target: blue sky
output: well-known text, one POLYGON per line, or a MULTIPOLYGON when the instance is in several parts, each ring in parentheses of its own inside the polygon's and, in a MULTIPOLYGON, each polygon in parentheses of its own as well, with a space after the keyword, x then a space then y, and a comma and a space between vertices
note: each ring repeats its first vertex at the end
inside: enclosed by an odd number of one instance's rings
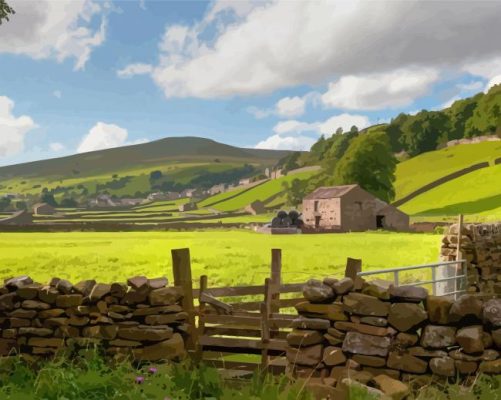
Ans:
POLYGON ((202 2, 77 0, 70 2, 9 0, 17 14, 0 26, 0 165, 4 165, 153 140, 170 136, 201 136, 237 146, 271 148, 306 149, 322 134, 329 135, 341 126, 347 129, 354 124, 362 127, 389 119, 401 112, 441 108, 452 101, 484 90, 501 79, 501 45, 492 39, 501 36, 501 2, 346 2, 222 1, 202 2))

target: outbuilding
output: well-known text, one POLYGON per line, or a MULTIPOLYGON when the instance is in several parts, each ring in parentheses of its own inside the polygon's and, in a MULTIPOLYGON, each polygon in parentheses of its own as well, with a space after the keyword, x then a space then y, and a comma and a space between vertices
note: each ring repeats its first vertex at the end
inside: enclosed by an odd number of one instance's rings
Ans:
POLYGON ((56 214, 56 211, 54 207, 46 203, 38 203, 33 206, 33 214, 36 215, 52 215, 56 214))
POLYGON ((330 187, 320 187, 303 199, 303 219, 305 226, 305 230, 316 231, 346 232, 351 231, 361 231, 383 229, 405 231, 409 230, 409 216, 398 209, 367 192, 358 185, 343 185, 330 187))

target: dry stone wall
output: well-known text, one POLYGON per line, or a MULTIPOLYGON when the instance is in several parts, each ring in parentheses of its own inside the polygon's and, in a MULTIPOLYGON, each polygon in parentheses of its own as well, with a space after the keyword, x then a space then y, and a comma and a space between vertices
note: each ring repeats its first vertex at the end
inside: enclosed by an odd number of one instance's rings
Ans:
POLYGON ((51 355, 60 351, 75 351, 97 345, 109 356, 129 356, 137 360, 147 360, 176 359, 183 356, 185 352, 184 342, 190 327, 186 323, 187 315, 181 306, 182 294, 180 288, 167 286, 167 278, 149 279, 139 276, 130 279, 125 283, 102 284, 92 280, 85 280, 74 285, 65 279, 53 278, 47 286, 36 282, 26 276, 4 280, 4 285, 0 287, 0 357, 19 353, 40 356, 51 355))
POLYGON ((480 373, 501 374, 501 299, 492 298, 487 299, 471 294, 464 295, 457 300, 429 295, 426 289, 412 286, 395 287, 389 283, 380 280, 365 282, 360 278, 339 280, 329 277, 321 281, 312 279, 305 285, 303 293, 307 301, 297 304, 296 308, 300 316, 293 323, 293 330, 287 337, 288 344, 287 355, 289 369, 299 377, 312 377, 317 393, 328 394, 333 398, 343 398, 343 390, 354 384, 368 386, 373 393, 390 395, 391 398, 404 398, 409 389, 407 382, 422 382, 433 377, 452 378, 480 373))
MULTIPOLYGON (((472 292, 480 292, 484 294, 488 294, 501 295, 501 223, 493 224, 467 224, 463 226, 461 240, 461 251, 463 258, 467 260, 468 289, 472 292)), ((455 224, 450 226, 442 240, 441 255, 442 260, 447 261, 452 261, 457 260, 458 234, 459 225, 455 224)))

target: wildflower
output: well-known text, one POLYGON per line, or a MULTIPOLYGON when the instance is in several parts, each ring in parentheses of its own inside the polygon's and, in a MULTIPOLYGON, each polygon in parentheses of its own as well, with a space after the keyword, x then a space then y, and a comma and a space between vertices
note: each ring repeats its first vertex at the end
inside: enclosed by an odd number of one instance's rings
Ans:
POLYGON ((156 374, 158 370, 156 370, 158 369, 154 367, 150 367, 148 371, 150 374, 156 374))
POLYGON ((145 378, 141 376, 137 376, 135 379, 135 383, 137 384, 141 384, 144 383, 145 378))

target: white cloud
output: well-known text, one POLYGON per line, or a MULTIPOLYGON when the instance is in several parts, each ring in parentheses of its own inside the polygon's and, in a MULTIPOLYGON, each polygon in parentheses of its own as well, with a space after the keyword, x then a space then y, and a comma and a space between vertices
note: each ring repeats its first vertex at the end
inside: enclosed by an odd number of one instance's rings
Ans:
POLYGON ((139 0, 139 8, 143 9, 141 10, 145 10, 147 9, 146 6, 146 1, 144 0, 139 0))
POLYGON ((273 127, 273 131, 278 135, 286 133, 299 133, 309 131, 317 131, 318 123, 308 123, 295 120, 288 120, 279 122, 273 127))
POLYGON ((283 98, 276 103, 276 111, 279 116, 286 117, 294 117, 298 116, 303 115, 305 110, 306 100, 303 98, 296 96, 294 97, 287 97, 283 98))
POLYGON ((262 141, 257 144, 255 148, 265 149, 286 150, 309 150, 315 142, 315 140, 309 137, 300 135, 296 136, 283 136, 276 134, 278 135, 273 135, 262 141))
POLYGON ((485 91, 486 92, 495 85, 500 84, 501 84, 501 74, 495 76, 491 79, 490 80, 486 86, 485 91))
POLYGON ((60 90, 56 90, 53 92, 53 96, 59 99, 63 98, 62 97, 62 92, 60 90))
POLYGON ((325 105, 330 107, 351 110, 375 110, 389 108, 402 107, 410 104, 416 99, 426 94, 432 84, 438 80, 439 76, 438 72, 434 69, 401 69, 389 73, 371 74, 358 76, 350 75, 343 76, 337 81, 329 84, 328 91, 322 96, 322 100, 325 105))
POLYGON ((17 117, 13 116, 13 111, 15 104, 11 99, 5 96, 0 96, 0 157, 12 156, 21 153, 24 149, 25 138, 27 133, 36 127, 36 125, 30 116, 24 115, 17 117))
POLYGON ((345 132, 350 130, 351 127, 355 125, 360 129, 366 128, 371 124, 369 118, 363 115, 356 115, 344 113, 339 115, 334 116, 323 122, 319 124, 319 129, 320 133, 330 137, 338 128, 342 128, 345 132))
POLYGON ((13 0, 9 2, 16 12, 8 23, 0 24, 0 53, 22 54, 37 59, 54 58, 61 62, 69 58, 74 59, 74 70, 80 70, 84 68, 90 57, 92 50, 102 44, 105 40, 107 20, 106 15, 110 8, 109 3, 99 3, 89 0, 41 0, 35 1, 13 0), (94 27, 96 18, 100 18, 98 26, 94 27))
POLYGON ((249 106, 251 107, 247 107, 246 111, 257 119, 262 119, 274 114, 274 110, 272 109, 263 109, 253 106, 249 106))
MULTIPOLYGON (((202 21, 192 26, 176 25, 167 27, 160 48, 160 61, 152 73, 153 79, 164 91, 166 97, 189 97, 208 98, 269 93, 277 89, 305 84, 320 84, 334 78, 347 75, 362 76, 377 73, 387 73, 397 69, 428 70, 447 68, 455 68, 471 60, 489 59, 501 53, 498 43, 485 37, 501 37, 498 2, 464 2, 460 1, 428 2, 413 0, 403 2, 387 1, 372 2, 368 1, 320 1, 316 2, 279 0, 271 2, 245 2, 243 7, 237 2, 215 2, 202 21), (226 18, 229 11, 235 18, 226 18), (237 4, 241 13, 236 12, 237 4)), ((409 98, 400 92, 413 83, 401 81, 405 88, 395 88, 403 103, 409 98)))
POLYGON ((114 124, 109 124, 102 122, 97 122, 89 131, 87 135, 84 136, 77 150, 78 153, 94 151, 123 146, 141 144, 149 142, 149 140, 145 138, 141 138, 133 141, 128 141, 128 131, 126 129, 114 124))
POLYGON ((462 91, 472 92, 476 92, 481 91, 484 87, 484 83, 481 81, 471 81, 471 82, 463 84, 459 84, 455 86, 462 91))
POLYGON ((131 77, 135 75, 142 75, 151 73, 153 71, 153 67, 151 65, 147 64, 139 63, 135 63, 137 64, 130 64, 125 67, 122 69, 117 71, 117 73, 118 77, 122 78, 126 78, 131 77))
POLYGON ((99 121, 95 126, 91 128, 88 134, 82 140, 77 150, 78 153, 88 152, 121 146, 126 144, 128 136, 128 131, 114 124, 107 124, 99 121))
POLYGON ((441 110, 447 108, 449 108, 454 102, 459 100, 463 98, 462 97, 458 95, 456 95, 454 96, 445 102, 443 103, 438 107, 437 106, 437 110, 441 110))
POLYGON ((59 152, 65 149, 65 147, 62 143, 56 142, 52 142, 54 143, 50 143, 49 147, 51 151, 55 152, 59 152))

